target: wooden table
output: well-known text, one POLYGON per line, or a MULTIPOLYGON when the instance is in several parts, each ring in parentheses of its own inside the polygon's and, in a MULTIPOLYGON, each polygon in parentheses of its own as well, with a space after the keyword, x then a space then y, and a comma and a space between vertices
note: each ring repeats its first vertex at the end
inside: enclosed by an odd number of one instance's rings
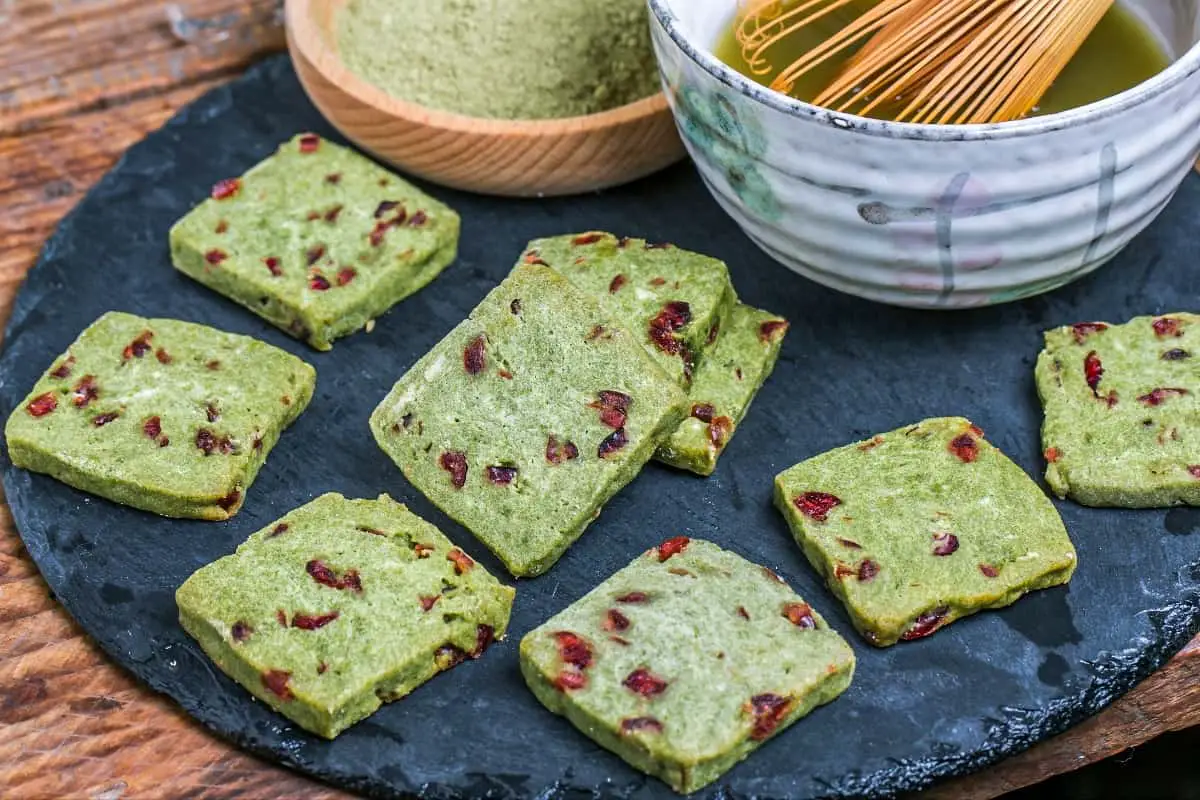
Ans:
MULTIPOLYGON (((219 44, 181 42, 170 33, 162 2, 147 0, 0 0, 0 198, 0 321, 7 319, 15 290, 53 226, 126 149, 199 94, 238 74, 251 60, 280 47, 279 34, 265 29, 219 44)), ((111 800, 142 797, 304 797, 319 800, 347 796, 242 753, 202 730, 168 700, 150 692, 108 661, 56 603, 16 536, 6 505, 0 504, 0 796, 26 799, 72 797, 111 800)), ((943 784, 921 796, 931 798, 991 798, 1114 754, 1167 731, 1200 724, 1200 636, 1162 670, 1101 715, 1063 735, 980 774, 943 784)), ((240 0, 194 0, 186 5, 200 13, 230 11, 240 0)))

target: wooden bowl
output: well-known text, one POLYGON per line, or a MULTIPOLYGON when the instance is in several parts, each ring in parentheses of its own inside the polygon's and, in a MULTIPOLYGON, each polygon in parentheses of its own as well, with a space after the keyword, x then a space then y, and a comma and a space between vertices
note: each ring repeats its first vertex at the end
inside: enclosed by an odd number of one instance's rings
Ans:
POLYGON ((335 13, 347 0, 286 0, 287 37, 290 55, 305 91, 320 111, 342 134, 362 148, 406 172, 443 185, 488 194, 519 196, 559 195, 581 193, 625 183, 660 170, 683 157, 684 152, 664 95, 660 94, 606 112, 556 120, 495 120, 478 118, 427 108, 392 96, 357 76, 342 63, 336 48, 335 13))

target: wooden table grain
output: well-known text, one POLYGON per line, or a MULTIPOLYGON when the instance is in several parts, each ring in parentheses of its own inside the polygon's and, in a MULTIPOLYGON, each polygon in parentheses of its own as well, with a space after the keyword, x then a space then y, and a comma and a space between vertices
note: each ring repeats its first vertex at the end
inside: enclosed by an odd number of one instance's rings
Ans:
MULTIPOLYGON (((56 223, 127 148, 201 93, 240 73, 251 61, 282 46, 279 32, 263 27, 219 41, 182 42, 170 32, 165 3, 154 0, 0 0, 0 307, 0 322, 6 320, 18 285, 56 223)), ((109 799, 158 797, 253 798, 303 797, 321 800, 348 796, 245 754, 205 731, 166 699, 141 686, 110 662, 56 603, 16 536, 6 505, 0 504, 0 797, 109 799)), ((1102 714, 1060 736, 977 775, 946 782, 922 794, 923 798, 985 800, 1107 757, 1165 732, 1200 724, 1200 641, 1199 637, 1164 668, 1102 714)), ((195 15, 243 12, 251 0, 191 0, 182 4, 195 15)), ((260 0, 257 8, 270 10, 272 0, 260 0)))

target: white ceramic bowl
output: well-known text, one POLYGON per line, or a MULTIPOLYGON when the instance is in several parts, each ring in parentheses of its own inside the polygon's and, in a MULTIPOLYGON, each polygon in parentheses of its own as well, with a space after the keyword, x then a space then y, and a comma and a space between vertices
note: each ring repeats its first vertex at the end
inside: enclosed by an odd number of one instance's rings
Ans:
POLYGON ((1165 72, 1125 93, 1070 112, 1004 124, 951 127, 889 123, 829 111, 768 90, 720 63, 710 50, 732 20, 736 0, 649 0, 655 45, 667 95, 683 138, 711 193, 759 246, 780 262, 819 283, 877 301, 913 307, 958 308, 1006 302, 1051 290, 1095 270, 1114 256, 1165 207, 1200 153, 1200 24, 1196 0, 1144 0, 1128 3, 1159 35, 1175 62, 1165 72))

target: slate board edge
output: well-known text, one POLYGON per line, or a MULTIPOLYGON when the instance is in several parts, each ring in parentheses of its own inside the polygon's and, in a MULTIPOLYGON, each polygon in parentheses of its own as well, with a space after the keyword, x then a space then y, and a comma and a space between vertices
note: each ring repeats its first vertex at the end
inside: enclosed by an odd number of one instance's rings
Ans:
MULTIPOLYGON (((1200 631, 1200 592, 1191 591, 1180 601, 1146 612, 1155 635, 1148 641, 1133 643, 1124 651, 1103 653, 1089 665, 1092 678, 1084 690, 1038 709, 998 708, 990 726, 986 747, 972 753, 932 751, 927 757, 897 761, 893 767, 863 775, 850 775, 834 781, 815 780, 825 786, 827 798, 884 797, 925 788, 940 778, 965 775, 1001 761, 1071 727, 1098 713, 1168 662, 1200 631)), ((383 783, 311 768, 301 761, 287 758, 244 731, 235 733, 219 727, 203 709, 178 701, 166 684, 144 674, 117 642, 104 638, 95 640, 109 657, 157 692, 172 698, 208 729, 249 752, 327 782, 375 797, 393 797, 398 795, 383 783)), ((171 129, 189 123, 196 107, 207 117, 214 113, 211 108, 232 105, 242 86, 272 79, 291 70, 287 56, 280 55, 261 62, 230 83, 211 90, 175 114, 166 124, 129 149, 139 148, 147 141, 170 136, 171 129)), ((63 575, 60 564, 39 540, 25 536, 22 498, 32 489, 29 475, 13 466, 4 445, 3 482, 17 532, 53 592, 63 575)), ((73 217, 85 209, 89 197, 106 189, 127 158, 123 156, 59 223, 29 274, 35 273, 64 238, 73 217)), ((0 352, 0 376, 14 352, 9 343, 42 298, 31 298, 18 289, 0 352)), ((611 786, 570 786, 560 783, 539 791, 538 799, 556 797, 572 790, 598 797, 622 795, 611 786)), ((459 798, 467 795, 441 784, 428 784, 415 788, 412 795, 423 798, 459 798)), ((56 595, 56 599, 90 635, 92 614, 100 610, 78 607, 56 595)), ((1200 580, 1200 561, 1179 568, 1194 581, 1200 580)), ((721 788, 718 797, 743 797, 721 788)), ((11 409, 0 409, 6 417, 11 409)), ((761 800, 777 800, 760 795, 761 800)))

